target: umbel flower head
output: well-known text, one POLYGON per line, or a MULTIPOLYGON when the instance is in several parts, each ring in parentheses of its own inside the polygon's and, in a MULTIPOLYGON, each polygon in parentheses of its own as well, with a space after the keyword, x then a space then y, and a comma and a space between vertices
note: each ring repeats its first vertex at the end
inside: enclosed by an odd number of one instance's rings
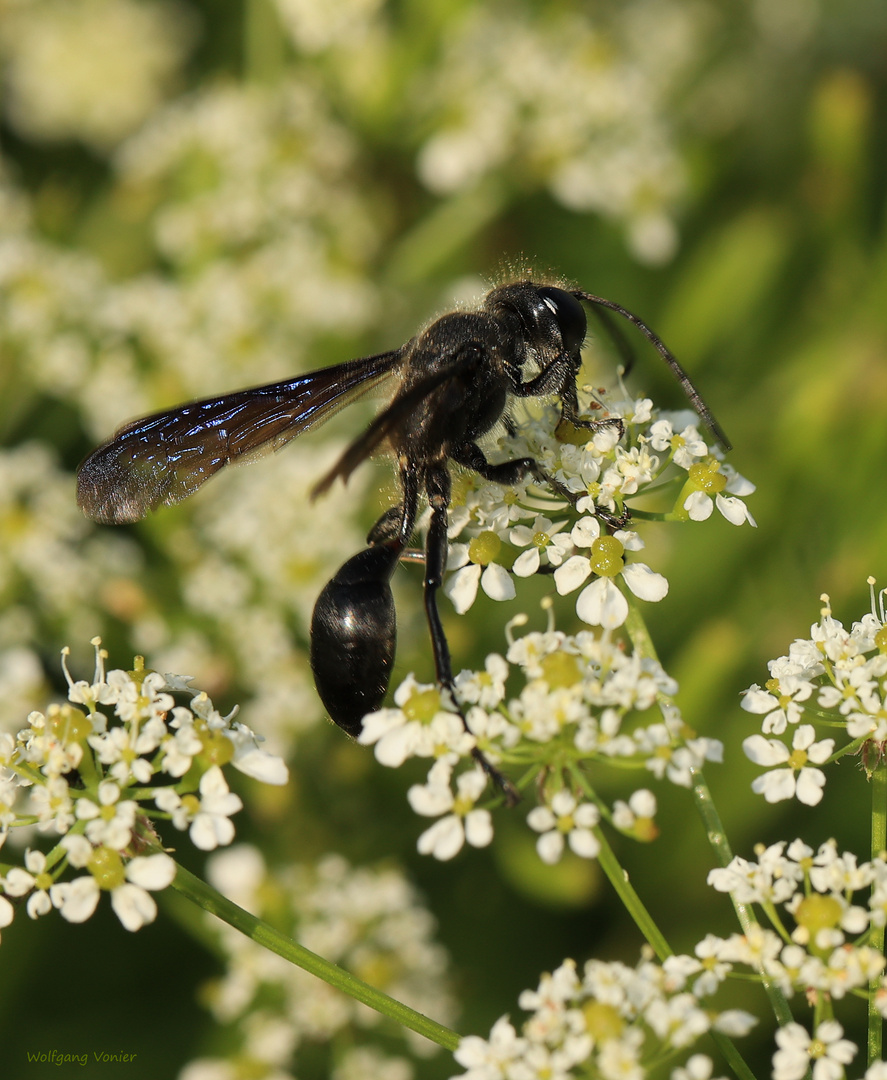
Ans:
POLYGON ((421 685, 411 676, 396 690, 393 706, 366 716, 359 742, 374 746, 378 761, 395 768, 411 757, 432 760, 426 783, 413 785, 408 794, 410 805, 421 816, 438 818, 419 838, 419 850, 441 859, 453 858, 465 844, 482 848, 493 840, 493 821, 488 808, 478 805, 486 790, 486 777, 473 759, 476 748, 498 766, 519 765, 528 792, 535 776, 539 804, 528 813, 527 824, 537 835, 537 851, 545 863, 556 863, 568 849, 583 858, 595 858, 601 845, 596 832, 603 821, 643 842, 656 838, 656 800, 646 783, 663 779, 688 788, 694 771, 706 761, 722 759, 722 743, 691 732, 668 700, 678 687, 655 660, 641 657, 607 630, 569 635, 553 629, 513 637, 512 628, 526 619, 518 618, 509 626, 507 655, 489 655, 482 672, 463 671, 456 679, 456 696, 465 713, 468 731, 449 696, 435 686, 421 685), (613 768, 639 771, 644 781, 610 808, 594 791, 597 771, 613 768))
POLYGON ((588 414, 602 408, 604 416, 621 422, 592 430, 565 425, 556 406, 539 407, 515 419, 516 434, 503 437, 496 452, 505 460, 531 456, 554 485, 547 490, 531 478, 512 490, 468 474, 455 485, 450 515, 450 554, 444 591, 461 614, 472 606, 480 589, 494 600, 505 601, 516 597, 515 581, 539 573, 552 574, 559 595, 578 592, 576 610, 581 621, 613 630, 625 622, 630 607, 626 593, 650 603, 662 600, 668 592, 668 580, 637 558, 645 542, 631 526, 631 500, 654 495, 664 509, 657 513, 645 510, 645 516, 664 520, 703 521, 716 506, 730 524, 755 523, 741 498, 755 488, 725 463, 719 447, 709 447, 697 430, 693 413, 666 414, 655 411, 651 401, 601 393, 583 403, 588 414))
MULTIPOLYGON (((708 1000, 716 987, 690 987, 685 969, 699 967, 695 957, 675 956, 661 965, 646 957, 634 968, 618 962, 589 961, 580 974, 574 961, 568 959, 552 973, 543 975, 536 991, 527 990, 519 996, 519 1006, 529 1014, 518 1030, 505 1015, 494 1024, 488 1040, 475 1035, 463 1038, 454 1056, 466 1071, 453 1080, 505 1080, 543 1076, 572 1077, 588 1076, 644 1078, 663 1060, 687 1053, 697 1040, 711 1030, 738 1037, 747 1033, 756 1021, 748 1014, 739 1010, 715 1011, 708 1000)), ((691 1078, 710 1079, 712 1062, 703 1055, 695 1054, 671 1073, 672 1080, 691 1078)))
POLYGON ((874 594, 874 579, 870 577, 871 610, 848 629, 833 617, 827 596, 823 596, 820 620, 811 627, 809 638, 794 640, 787 655, 769 662, 770 678, 763 687, 755 684, 746 690, 741 704, 746 711, 762 717, 761 733, 749 736, 742 744, 746 754, 753 762, 769 769, 754 780, 753 789, 771 803, 793 798, 812 807, 821 801, 827 776, 822 767, 850 754, 860 754, 864 763, 871 758, 876 761, 887 738, 887 628, 882 593, 879 601, 874 594), (828 737, 817 738, 822 728, 827 729, 828 737))
POLYGON ((148 671, 137 656, 133 671, 105 670, 106 655, 98 638, 93 640, 97 664, 92 682, 74 681, 67 668, 68 649, 63 650, 63 670, 69 686, 68 701, 29 715, 27 725, 15 734, 0 734, 0 847, 11 854, 10 831, 29 826, 30 844, 20 865, 0 864, 0 925, 9 924, 14 910, 8 898, 25 901, 25 909, 32 919, 56 909, 70 922, 83 922, 94 913, 102 892, 109 892, 114 911, 127 929, 136 930, 156 917, 156 905, 150 894, 169 886, 175 875, 175 862, 160 846, 153 821, 168 820, 204 851, 230 843, 235 833, 230 817, 243 807, 238 796, 229 791, 223 770, 227 764, 269 784, 286 783, 286 767, 280 759, 258 748, 258 738, 230 715, 222 717, 205 694, 188 688, 189 678, 148 671), (175 693, 191 695, 189 705, 176 704, 175 693))

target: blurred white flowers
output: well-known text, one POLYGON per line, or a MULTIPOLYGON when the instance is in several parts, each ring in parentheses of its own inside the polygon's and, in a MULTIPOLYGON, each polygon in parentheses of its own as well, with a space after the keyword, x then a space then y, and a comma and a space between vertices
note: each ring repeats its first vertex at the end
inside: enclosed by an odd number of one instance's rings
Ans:
POLYGON ((101 151, 108 148, 133 131, 160 103, 172 87, 195 33, 194 13, 171 2, 145 4, 130 0, 33 0, 4 10, 0 42, 10 117, 22 135, 42 139, 78 138, 101 151))

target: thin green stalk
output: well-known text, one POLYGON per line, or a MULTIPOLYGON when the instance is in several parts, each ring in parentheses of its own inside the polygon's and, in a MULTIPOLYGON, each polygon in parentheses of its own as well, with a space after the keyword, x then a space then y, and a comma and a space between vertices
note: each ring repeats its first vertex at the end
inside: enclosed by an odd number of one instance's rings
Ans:
MULTIPOLYGON (((703 773, 698 769, 693 769, 693 789, 694 802, 705 827, 707 838, 721 867, 728 865, 733 856, 726 833, 703 773)), ((633 598, 628 596, 629 612, 625 626, 636 653, 659 662, 654 645, 642 615, 633 598)), ((762 974, 763 985, 778 1023, 783 1026, 793 1019, 786 997, 774 982, 762 974)), ((757 921, 752 908, 735 900, 731 894, 731 899, 743 932, 748 934, 757 921)), ((672 700, 661 694, 664 705, 673 707, 672 700)))
MULTIPOLYGON (((594 831, 600 845, 598 860, 608 879, 625 907, 660 961, 672 955, 673 951, 651 915, 630 883, 627 873, 622 867, 601 829, 597 827, 594 831)), ((754 1075, 731 1040, 720 1032, 710 1031, 711 1037, 738 1080, 755 1080, 754 1075)))
MULTIPOLYGON (((871 859, 878 860, 887 848, 887 767, 883 760, 879 760, 871 775, 872 808, 871 843, 871 859)), ((881 1060, 883 1041, 883 1020, 875 1006, 876 994, 880 987, 880 977, 875 976, 869 984, 867 1050, 869 1065, 881 1060)), ((869 945, 883 954, 885 941, 885 932, 884 925, 872 927, 869 945)))
POLYGON ((198 906, 216 916, 255 942, 389 1018, 400 1025, 414 1031, 452 1053, 457 1047, 461 1038, 457 1033, 401 1003, 305 948, 226 898, 207 884, 178 864, 173 886, 177 891, 198 906))
POLYGON ((660 961, 672 955, 673 951, 659 928, 631 884, 627 873, 622 867, 601 829, 596 827, 594 833, 600 844, 598 862, 624 906, 660 961))
POLYGON ((244 11, 243 54, 243 68, 245 78, 252 83, 270 85, 278 80, 285 66, 287 44, 277 11, 271 0, 246 0, 244 11))

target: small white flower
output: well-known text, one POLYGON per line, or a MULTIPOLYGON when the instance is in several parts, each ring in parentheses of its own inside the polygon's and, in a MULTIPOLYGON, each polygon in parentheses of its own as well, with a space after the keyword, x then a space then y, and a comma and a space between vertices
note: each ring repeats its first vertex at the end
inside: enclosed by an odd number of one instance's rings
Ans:
POLYGON ((779 678, 779 697, 755 684, 745 691, 740 705, 743 709, 754 714, 764 714, 765 718, 761 725, 764 734, 782 734, 788 726, 798 724, 804 712, 803 702, 808 700, 814 689, 814 685, 809 679, 787 674, 779 678))
POLYGON ((498 563, 492 562, 485 567, 474 563, 468 563, 447 576, 443 586, 443 592, 450 600, 458 614, 463 614, 470 609, 476 598, 479 585, 485 594, 494 600, 505 601, 513 599, 516 594, 515 585, 508 571, 498 563))
POLYGON ((520 1062, 527 1049, 527 1040, 518 1036, 508 1017, 503 1015, 491 1029, 489 1041, 477 1036, 469 1036, 462 1038, 454 1054, 455 1060, 469 1071, 465 1075, 465 1080, 497 1080, 508 1075, 509 1066, 513 1063, 520 1062))
MULTIPOLYGON (((755 492, 755 486, 729 466, 719 462, 715 470, 726 476, 726 486, 713 497, 705 490, 695 490, 685 499, 683 507, 692 521, 705 521, 716 507, 727 521, 738 526, 747 521, 753 527, 757 526, 742 498, 755 492)), ((701 469, 702 465, 695 466, 701 469)))
POLYGON ((234 827, 230 819, 231 815, 241 810, 243 805, 240 797, 230 791, 220 766, 213 766, 202 776, 199 786, 200 797, 199 808, 193 819, 189 832, 192 841, 199 849, 208 851, 231 843, 234 836, 234 827))
POLYGON ((21 897, 29 894, 26 909, 30 918, 35 919, 51 910, 52 905, 48 890, 52 881, 46 870, 46 856, 42 851, 27 849, 24 857, 25 867, 12 867, 6 875, 3 884, 3 890, 8 896, 21 897))
POLYGON ((536 573, 542 564, 543 553, 548 565, 559 566, 564 560, 565 555, 574 548, 573 542, 569 534, 564 534, 558 531, 564 527, 564 522, 554 523, 546 517, 538 515, 531 526, 520 524, 511 529, 509 539, 514 546, 527 548, 515 561, 513 567, 514 574, 519 577, 528 577, 536 573))
POLYGON ((176 869, 175 862, 166 854, 158 853, 145 857, 137 857, 127 862, 125 870, 127 882, 111 891, 111 905, 125 929, 134 931, 153 921, 157 912, 156 903, 146 890, 158 891, 167 887, 174 880, 176 869))
POLYGON ((657 603, 668 593, 668 580, 653 571, 644 563, 623 563, 622 552, 637 550, 643 545, 635 533, 619 530, 612 536, 603 535, 598 518, 584 517, 574 527, 570 536, 577 547, 590 547, 590 556, 576 555, 566 560, 554 573, 555 584, 560 595, 565 595, 579 588, 593 572, 599 575, 578 595, 576 610, 580 618, 588 624, 613 629, 623 625, 628 614, 628 603, 613 581, 615 575, 620 573, 629 590, 640 599, 657 603))
MULTIPOLYGON (((134 931, 155 919, 157 910, 156 904, 146 890, 156 891, 167 887, 173 880, 176 868, 173 860, 163 852, 150 856, 134 858, 125 864, 123 873, 126 879, 110 889, 112 907, 125 928, 134 931)), ((102 889, 94 876, 90 874, 72 880, 51 885, 50 894, 53 904, 67 921, 77 923, 86 921, 95 911, 102 889)))
POLYGON ((591 803, 578 803, 572 793, 564 788, 552 797, 550 806, 539 806, 530 811, 526 822, 536 831, 542 833, 537 842, 537 852, 544 862, 551 864, 558 862, 563 853, 565 836, 571 849, 583 858, 595 858, 601 846, 592 831, 600 819, 598 807, 591 803))
POLYGON ((457 795, 453 794, 450 785, 452 766, 449 760, 441 759, 432 767, 426 785, 415 785, 409 789, 408 798, 413 811, 424 816, 445 815, 420 836, 417 847, 421 854, 430 854, 443 861, 453 858, 461 849, 465 842, 475 847, 485 847, 491 842, 493 835, 492 820, 488 811, 474 808, 474 804, 482 793, 486 785, 486 777, 480 767, 461 774, 456 779, 457 795))
POLYGON ((836 1020, 820 1022, 813 1039, 802 1025, 792 1022, 777 1030, 775 1038, 779 1048, 773 1056, 773 1080, 800 1080, 812 1065, 813 1080, 840 1080, 844 1075, 844 1066, 851 1062, 857 1051, 855 1044, 842 1038, 843 1028, 836 1020))
POLYGON ((812 806, 820 803, 826 775, 806 763, 811 762, 815 765, 825 763, 834 750, 834 739, 828 739, 814 742, 815 730, 811 725, 800 725, 794 733, 791 752, 780 740, 766 739, 761 735, 753 735, 743 741, 743 749, 749 759, 758 765, 773 766, 787 764, 789 768, 774 768, 755 779, 752 784, 753 792, 764 795, 766 801, 773 803, 797 797, 800 802, 812 806))
POLYGON ((75 813, 78 819, 87 821, 84 832, 88 840, 95 846, 105 846, 120 851, 126 848, 131 841, 139 804, 132 800, 118 801, 121 793, 120 788, 114 781, 107 780, 100 783, 97 792, 98 804, 86 797, 78 799, 75 805, 75 813))

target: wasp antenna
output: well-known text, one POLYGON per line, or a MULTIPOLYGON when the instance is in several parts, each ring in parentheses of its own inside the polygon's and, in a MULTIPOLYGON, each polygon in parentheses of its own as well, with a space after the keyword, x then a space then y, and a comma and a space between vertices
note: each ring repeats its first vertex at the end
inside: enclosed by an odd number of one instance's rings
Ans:
POLYGON ((658 336, 637 316, 617 303, 583 291, 574 291, 574 296, 591 304, 614 311, 638 328, 656 349, 675 374, 694 409, 725 451, 729 451, 732 447, 726 435, 693 383, 678 361, 658 336))

